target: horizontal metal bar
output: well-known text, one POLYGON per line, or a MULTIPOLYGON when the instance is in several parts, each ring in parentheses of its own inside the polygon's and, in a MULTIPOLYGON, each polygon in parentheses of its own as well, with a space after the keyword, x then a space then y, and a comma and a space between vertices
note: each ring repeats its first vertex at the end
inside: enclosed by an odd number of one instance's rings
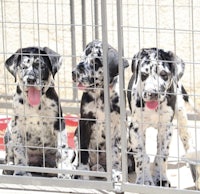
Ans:
POLYGON ((60 179, 50 178, 36 177, 18 176, 7 176, 3 175, 5 176, 0 176, 0 183, 4 183, 26 185, 43 186, 60 187, 64 187, 85 188, 89 189, 108 190, 113 190, 113 184, 112 182, 99 180, 100 181, 91 180, 87 180, 71 179, 60 179))
POLYGON ((122 186, 122 191, 132 192, 136 193, 149 194, 151 193, 156 194, 170 194, 168 193, 173 194, 195 194, 199 193, 199 191, 189 190, 178 189, 172 188, 160 187, 152 186, 148 186, 135 184, 127 183, 123 183, 122 186))
POLYGON ((12 103, 0 103, 0 108, 3 109, 12 109, 13 107, 12 108, 12 103))
MULTIPOLYGON (((78 107, 72 107, 62 106, 63 113, 79 114, 80 110, 80 108, 78 107)), ((195 121, 200 121, 200 115, 188 113, 187 115, 188 119, 189 120, 193 121, 197 120, 195 121)), ((12 109, 13 107, 12 108, 12 103, 0 103, 0 108, 3 109, 12 109)))
POLYGON ((90 171, 76 170, 67 170, 55 168, 49 168, 28 166, 24 166, 8 165, 2 165, 4 164, 0 165, 0 169, 9 170, 21 170, 29 172, 33 172, 46 173, 56 173, 54 174, 63 173, 76 175, 80 175, 85 176, 83 175, 98 177, 107 177, 107 172, 90 171))
MULTIPOLYGON (((80 110, 80 108, 78 107, 68 107, 62 106, 63 113, 64 113, 79 114, 80 110)), ((13 108, 12 103, 0 103, 0 108, 3 109, 12 109, 13 108)))

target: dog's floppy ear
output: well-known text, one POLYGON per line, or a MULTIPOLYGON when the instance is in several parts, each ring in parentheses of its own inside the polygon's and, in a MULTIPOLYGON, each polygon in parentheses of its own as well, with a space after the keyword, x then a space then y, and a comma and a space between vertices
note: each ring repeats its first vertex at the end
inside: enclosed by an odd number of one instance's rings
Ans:
POLYGON ((44 47, 43 50, 48 56, 51 64, 51 68, 53 77, 54 77, 58 70, 59 70, 62 63, 62 57, 56 52, 47 47, 44 47))
POLYGON ((169 51, 168 52, 169 57, 170 55, 170 60, 172 64, 173 67, 174 65, 174 73, 173 71, 175 78, 176 76, 177 81, 180 80, 184 73, 185 68, 185 64, 183 60, 174 54, 173 52, 169 51))
POLYGON ((139 70, 140 66, 139 68, 140 64, 141 56, 144 51, 142 50, 143 51, 139 51, 138 53, 133 56, 131 67, 131 70, 133 74, 132 76, 134 77, 134 81, 136 84, 138 80, 138 76, 137 75, 139 74, 139 70))
POLYGON ((131 69, 132 73, 135 73, 137 68, 137 66, 139 62, 140 51, 139 53, 138 51, 138 53, 134 55, 132 60, 131 69))
POLYGON ((174 77, 177 81, 180 80, 184 73, 185 68, 185 64, 182 59, 181 59, 172 52, 171 51, 165 52, 164 50, 160 49, 158 49, 161 60, 167 61, 169 65, 171 71, 174 77))
POLYGON ((21 56, 22 49, 19 49, 5 61, 5 65, 8 70, 15 78, 15 83, 16 81, 16 72, 18 60, 19 56, 21 56))
MULTIPOLYGON (((115 48, 110 47, 108 48, 107 63, 109 67, 109 74, 111 78, 117 76, 119 73, 118 65, 119 63, 118 61, 119 59, 117 50, 113 49, 115 48)), ((123 59, 123 67, 125 68, 129 66, 129 64, 127 60, 125 59, 123 59)))

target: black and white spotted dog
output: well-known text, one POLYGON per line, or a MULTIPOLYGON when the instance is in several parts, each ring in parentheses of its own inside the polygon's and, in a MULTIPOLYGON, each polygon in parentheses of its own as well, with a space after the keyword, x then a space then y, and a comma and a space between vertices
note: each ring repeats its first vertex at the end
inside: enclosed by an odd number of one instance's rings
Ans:
POLYGON ((188 102, 188 97, 184 88, 180 83, 180 79, 184 72, 185 65, 183 61, 171 52, 165 52, 164 50, 155 48, 141 49, 133 58, 132 63, 132 70, 133 74, 128 87, 128 99, 132 114, 132 122, 130 126, 130 133, 131 147, 134 154, 136 173, 137 177, 135 182, 139 184, 170 186, 170 182, 168 180, 166 175, 167 163, 169 153, 169 149, 173 131, 172 123, 175 113, 178 113, 177 117, 179 126, 178 128, 182 142, 186 151, 192 149, 192 145, 189 134, 187 130, 187 121, 186 114, 183 103, 188 102), (153 127, 158 129, 157 142, 157 153, 153 165, 152 173, 151 175, 149 164, 149 158, 145 150, 145 132, 148 127, 153 127))
MULTIPOLYGON (((14 54, 6 60, 5 65, 9 72, 15 77, 15 81, 17 81, 17 86, 13 101, 13 109, 14 111, 12 120, 6 131, 4 139, 6 147, 6 156, 5 161, 7 165, 49 167, 64 169, 71 169, 71 163, 73 159, 73 151, 68 149, 66 143, 66 136, 65 125, 58 96, 54 88, 54 77, 61 65, 62 60, 60 55, 47 47, 41 48, 35 47, 21 48, 14 54)), ((4 169, 3 174, 25 175, 32 175, 22 169, 13 171, 5 170, 4 169)), ((68 178, 70 175, 60 174, 57 176, 68 178)), ((46 176, 53 176, 53 174, 43 174, 46 176)))
MULTIPOLYGON (((83 90, 83 93, 81 101, 80 114, 81 119, 79 125, 77 132, 80 137, 77 138, 80 139, 80 150, 81 148, 79 169, 84 169, 96 171, 106 171, 106 140, 105 123, 104 90, 103 55, 102 41, 94 40, 87 45, 83 53, 81 62, 73 69, 72 73, 72 77, 73 81, 77 84, 78 88, 83 90)), ((116 181, 121 180, 121 142, 120 115, 119 99, 118 70, 118 53, 112 46, 108 45, 107 62, 109 69, 109 74, 110 80, 109 84, 110 94, 110 109, 111 129, 112 158, 113 180, 116 181)), ((122 65, 125 67, 128 67, 128 61, 124 60, 122 65)))

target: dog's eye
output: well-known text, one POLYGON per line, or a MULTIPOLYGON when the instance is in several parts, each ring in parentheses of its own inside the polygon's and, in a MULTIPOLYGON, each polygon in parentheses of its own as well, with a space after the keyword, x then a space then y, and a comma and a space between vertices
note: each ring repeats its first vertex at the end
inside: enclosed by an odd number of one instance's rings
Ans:
POLYGON ((146 80, 148 76, 149 75, 143 72, 141 72, 141 77, 142 81, 146 80))
POLYGON ((163 71, 161 71, 160 74, 161 78, 165 81, 168 80, 168 76, 167 72, 163 71))

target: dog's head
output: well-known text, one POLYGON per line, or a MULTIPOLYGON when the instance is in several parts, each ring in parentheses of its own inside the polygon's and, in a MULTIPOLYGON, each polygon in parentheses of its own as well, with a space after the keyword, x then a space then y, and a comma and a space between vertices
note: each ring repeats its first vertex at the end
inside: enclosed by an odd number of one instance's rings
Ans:
POLYGON ((150 109, 157 109, 159 102, 161 102, 165 99, 166 95, 168 95, 172 92, 177 92, 170 89, 172 88, 174 83, 176 84, 182 76, 184 72, 185 65, 183 61, 173 53, 169 51, 170 52, 165 52, 164 50, 155 48, 148 49, 143 49, 133 57, 132 64, 132 71, 134 75, 133 86, 138 92, 138 98, 142 98, 143 103, 150 109))
POLYGON ((38 47, 26 47, 28 48, 23 48, 19 49, 10 57, 6 60, 5 65, 9 72, 15 77, 15 81, 18 81, 18 85, 22 91, 27 92, 28 97, 30 100, 29 104, 33 105, 37 105, 39 103, 41 94, 45 92, 49 86, 53 76, 53 78, 60 67, 62 62, 61 57, 60 55, 47 47, 42 48, 38 47))
MULTIPOLYGON (((82 59, 80 63, 73 69, 72 73, 72 77, 73 81, 77 83, 79 88, 79 89, 96 88, 102 88, 103 86, 104 75, 103 72, 103 53, 102 42, 97 40, 94 40, 88 44, 83 52, 82 59)), ((118 74, 118 54, 117 50, 112 47, 113 46, 108 45, 107 62, 109 69, 110 84, 111 84, 113 80, 118 74)), ((128 61, 124 59, 123 64, 124 68, 128 67, 128 61)))

